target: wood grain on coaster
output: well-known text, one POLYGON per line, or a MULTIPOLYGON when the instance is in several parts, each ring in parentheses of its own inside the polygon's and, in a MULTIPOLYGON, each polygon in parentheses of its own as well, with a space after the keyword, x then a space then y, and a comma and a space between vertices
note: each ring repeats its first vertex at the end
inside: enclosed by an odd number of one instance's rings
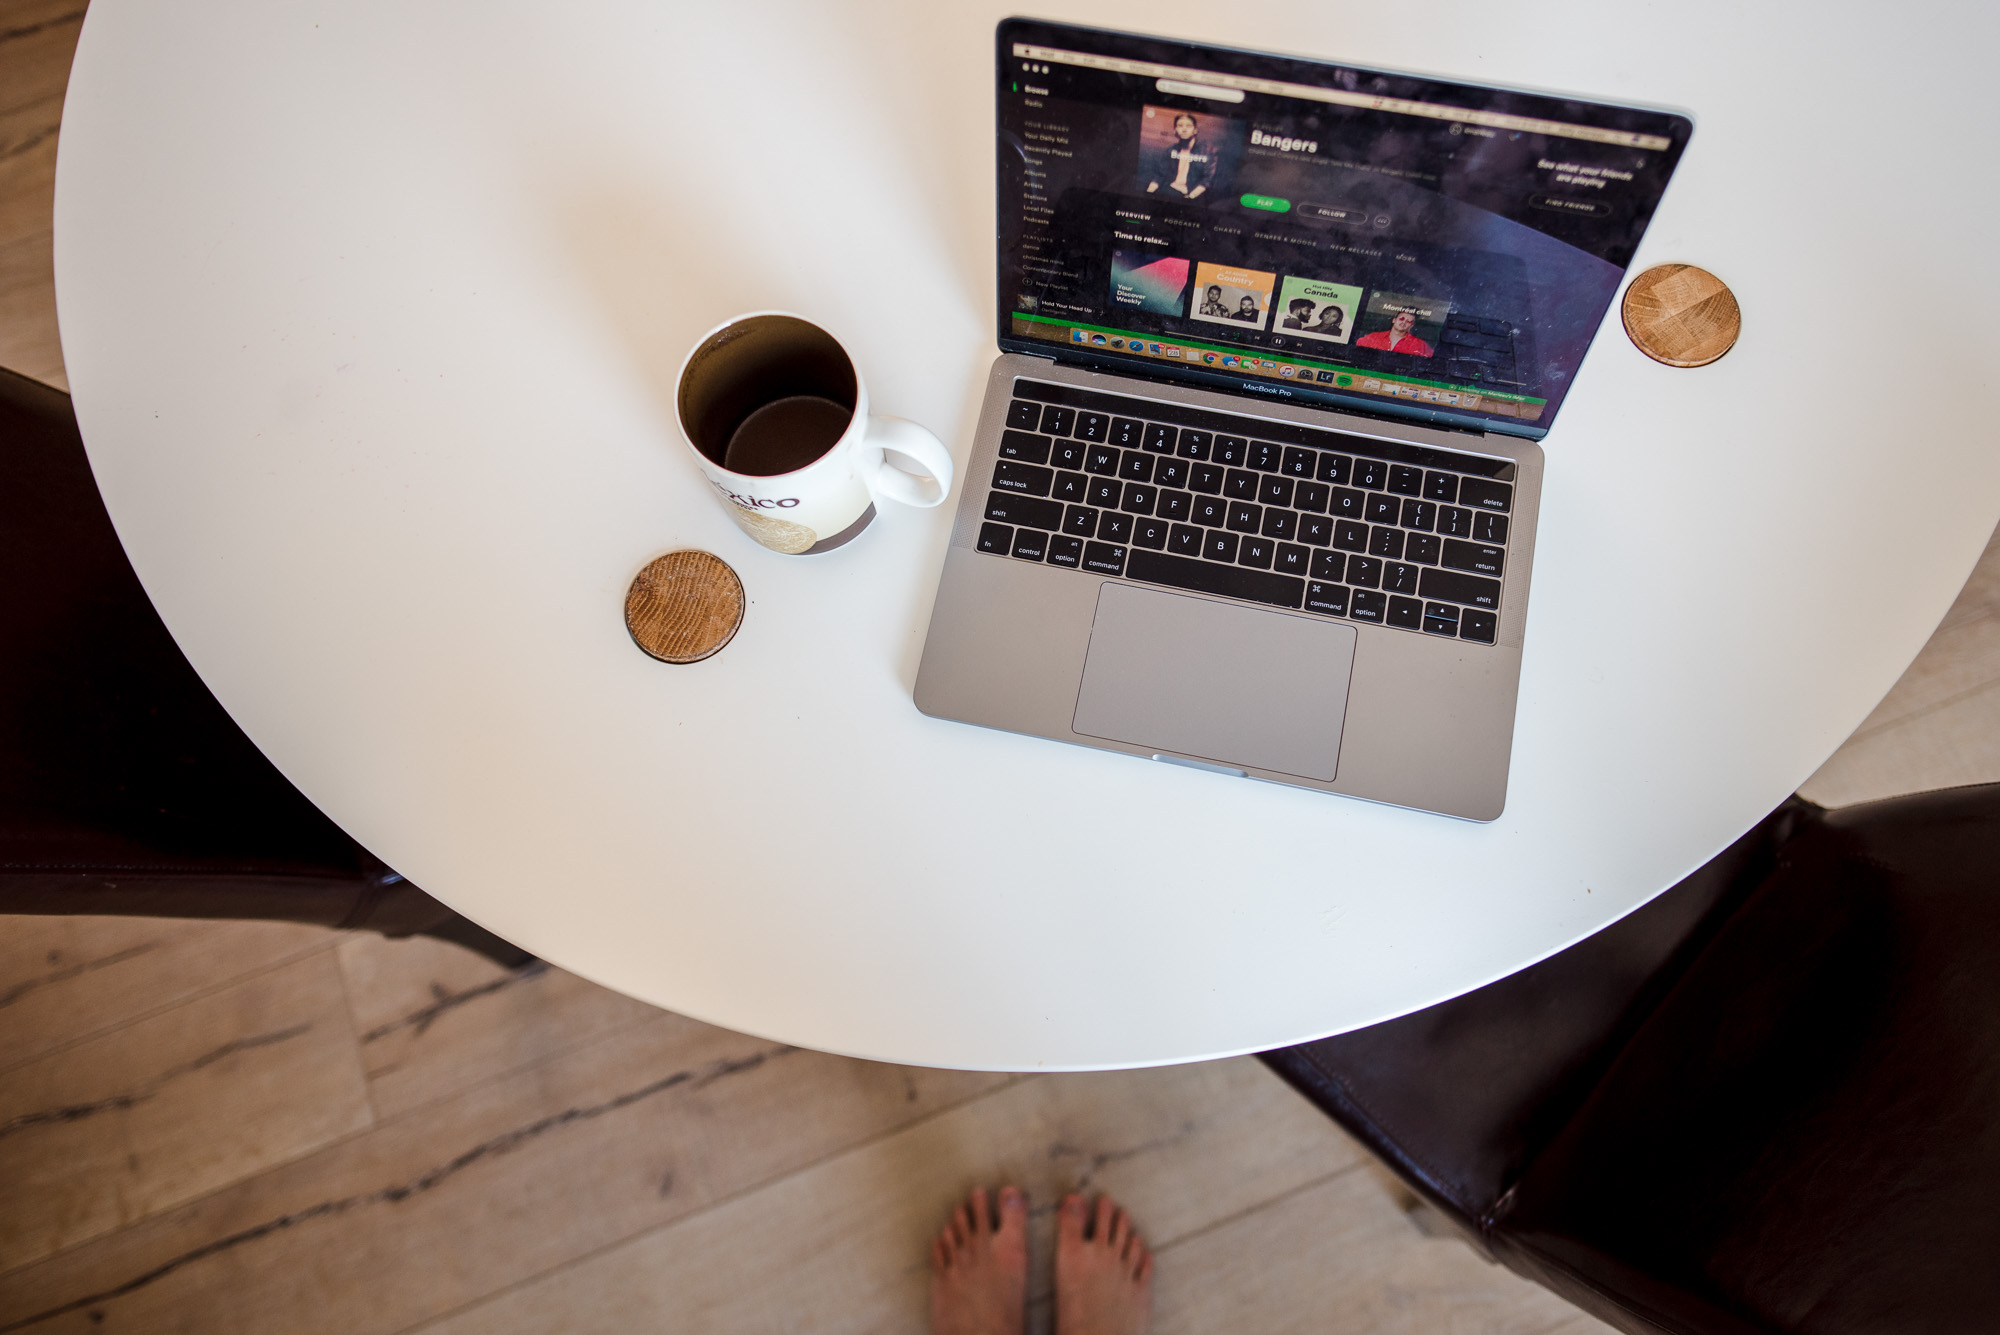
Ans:
POLYGON ((1643 271, 1628 287, 1620 310, 1624 326, 1633 343, 1646 355, 1667 365, 1688 369, 1706 365, 1722 357, 1737 341, 1741 328, 1741 312, 1732 291, 1711 273, 1691 265, 1665 264, 1643 271))
POLYGON ((680 550, 663 555, 646 565, 632 581, 625 602, 626 625, 635 643, 651 657, 670 663, 693 663, 715 654, 731 640, 742 623, 746 602, 743 586, 735 571, 721 559, 703 550, 680 550))

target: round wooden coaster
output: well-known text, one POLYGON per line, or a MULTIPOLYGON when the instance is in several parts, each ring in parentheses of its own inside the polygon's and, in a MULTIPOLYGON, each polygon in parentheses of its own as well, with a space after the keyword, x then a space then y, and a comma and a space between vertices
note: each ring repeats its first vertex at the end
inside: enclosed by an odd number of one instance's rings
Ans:
POLYGON ((700 550, 680 550, 661 556, 644 567, 630 584, 625 603, 626 626, 636 644, 650 656, 669 663, 692 663, 713 655, 729 643, 742 623, 746 602, 743 586, 735 571, 718 557, 700 550))
POLYGON ((1624 326, 1634 345, 1655 360, 1674 367, 1690 368, 1708 365, 1723 356, 1737 341, 1741 328, 1741 312, 1732 291, 1711 273, 1691 265, 1665 264, 1645 271, 1629 284, 1620 309, 1624 326))

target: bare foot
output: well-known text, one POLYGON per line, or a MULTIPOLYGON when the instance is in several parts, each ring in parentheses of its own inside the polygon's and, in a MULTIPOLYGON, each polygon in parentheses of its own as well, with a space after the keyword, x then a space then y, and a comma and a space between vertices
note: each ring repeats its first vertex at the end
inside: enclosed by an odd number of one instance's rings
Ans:
POLYGON ((931 1326, 934 1335, 1023 1335, 1027 1263, 1027 1214, 1025 1198, 1018 1188, 1009 1185, 998 1192, 997 1221, 989 1211, 989 1196, 984 1188, 975 1188, 967 1201, 960 1203, 932 1247, 931 1326))
POLYGON ((1059 1212, 1055 1273, 1056 1335, 1145 1335, 1150 1318, 1153 1259, 1123 1210, 1107 1197, 1098 1197, 1093 1215, 1082 1196, 1073 1194, 1063 1199, 1059 1212))

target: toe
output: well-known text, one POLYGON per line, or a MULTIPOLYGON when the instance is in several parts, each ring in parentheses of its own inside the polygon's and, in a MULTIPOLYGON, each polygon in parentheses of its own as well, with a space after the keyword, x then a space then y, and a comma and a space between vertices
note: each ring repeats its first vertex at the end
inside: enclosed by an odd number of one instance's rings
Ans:
POLYGON ((999 1192, 999 1231, 1003 1233, 1016 1233, 1026 1228, 1027 1208, 1025 1194, 1017 1187, 1008 1185, 999 1192))
POLYGON ((976 1235, 990 1231, 991 1224, 990 1203, 985 1187, 981 1186, 972 1190, 969 1201, 972 1232, 976 1235))
POLYGON ((1059 1237, 1062 1241, 1074 1243, 1083 1241, 1087 1219, 1086 1203, 1081 1195, 1073 1193, 1062 1198, 1058 1214, 1058 1225, 1059 1237))
POLYGON ((1109 1197, 1100 1196, 1096 1203, 1094 1226, 1090 1235, 1093 1240, 1101 1242, 1108 1240, 1116 1207, 1109 1197))

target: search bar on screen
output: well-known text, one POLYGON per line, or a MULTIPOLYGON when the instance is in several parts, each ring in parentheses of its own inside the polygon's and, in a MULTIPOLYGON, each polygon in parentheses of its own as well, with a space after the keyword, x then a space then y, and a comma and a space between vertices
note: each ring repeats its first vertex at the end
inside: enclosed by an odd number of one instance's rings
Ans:
POLYGON ((1191 83, 1167 78, 1159 78, 1156 83, 1157 90, 1164 93, 1195 97, 1230 103, 1242 103, 1245 98, 1244 90, 1191 83))

